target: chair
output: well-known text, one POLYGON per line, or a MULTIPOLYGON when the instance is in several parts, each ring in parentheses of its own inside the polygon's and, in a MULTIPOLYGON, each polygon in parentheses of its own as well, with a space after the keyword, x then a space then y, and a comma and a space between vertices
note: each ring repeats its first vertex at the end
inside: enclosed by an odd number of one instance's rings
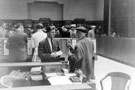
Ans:
POLYGON ((108 73, 104 78, 100 80, 101 90, 105 90, 103 88, 103 82, 106 78, 107 80, 107 77, 111 77, 111 81, 112 85, 111 86, 111 90, 129 90, 129 85, 131 84, 127 82, 131 80, 131 78, 128 74, 120 72, 110 72, 112 73, 108 73))
POLYGON ((25 86, 25 82, 28 81, 24 78, 19 78, 14 76, 6 75, 4 76, 2 76, 0 80, 0 84, 5 87, 9 88, 16 87, 21 87, 25 86))
POLYGON ((5 87, 9 88, 16 87, 21 87, 25 86, 25 82, 29 81, 28 80, 29 77, 30 79, 30 73, 28 72, 20 72, 19 70, 17 71, 12 71, 9 75, 5 75, 0 78, 0 84, 5 87))

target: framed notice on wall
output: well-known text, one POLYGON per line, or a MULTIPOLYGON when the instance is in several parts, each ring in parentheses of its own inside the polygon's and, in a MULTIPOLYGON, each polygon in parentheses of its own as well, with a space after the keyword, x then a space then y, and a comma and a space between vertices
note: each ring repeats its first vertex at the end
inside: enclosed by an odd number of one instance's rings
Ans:
POLYGON ((32 46, 33 48, 32 44, 32 41, 29 37, 28 39, 27 46, 27 54, 30 55, 32 54, 32 46))
POLYGON ((74 48, 77 42, 76 39, 72 39, 72 45, 74 48))
POLYGON ((3 55, 3 42, 1 38, 0 41, 0 56, 3 55))

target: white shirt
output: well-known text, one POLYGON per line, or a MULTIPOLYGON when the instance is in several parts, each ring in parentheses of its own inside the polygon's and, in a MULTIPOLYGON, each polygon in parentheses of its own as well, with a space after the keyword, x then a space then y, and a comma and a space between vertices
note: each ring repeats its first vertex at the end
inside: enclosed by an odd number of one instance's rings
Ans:
POLYGON ((0 38, 5 38, 5 36, 6 32, 5 32, 4 28, 0 27, 0 38))
POLYGON ((50 46, 51 51, 52 53, 52 46, 51 39, 49 38, 47 38, 50 46))
POLYGON ((47 34, 45 33, 41 30, 37 31, 37 32, 33 34, 31 40, 32 38, 32 48, 35 48, 34 55, 32 61, 35 61, 33 62, 37 61, 38 49, 39 42, 43 40, 47 37, 47 34))
POLYGON ((33 41, 32 46, 34 48, 38 48, 39 42, 46 38, 47 36, 48 35, 41 30, 38 31, 32 35, 32 43, 33 41))

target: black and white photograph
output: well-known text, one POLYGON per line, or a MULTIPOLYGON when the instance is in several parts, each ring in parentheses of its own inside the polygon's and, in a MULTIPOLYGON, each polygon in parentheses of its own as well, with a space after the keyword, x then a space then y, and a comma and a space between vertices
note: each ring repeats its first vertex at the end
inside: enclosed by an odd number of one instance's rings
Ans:
POLYGON ((135 0, 0 0, 0 90, 135 90, 135 0))

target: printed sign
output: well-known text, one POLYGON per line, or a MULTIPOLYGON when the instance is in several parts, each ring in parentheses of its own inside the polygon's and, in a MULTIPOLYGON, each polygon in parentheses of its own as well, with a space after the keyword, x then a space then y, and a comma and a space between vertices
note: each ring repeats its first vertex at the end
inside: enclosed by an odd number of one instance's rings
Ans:
POLYGON ((7 40, 6 38, 4 41, 4 55, 9 55, 9 49, 6 48, 7 40))

